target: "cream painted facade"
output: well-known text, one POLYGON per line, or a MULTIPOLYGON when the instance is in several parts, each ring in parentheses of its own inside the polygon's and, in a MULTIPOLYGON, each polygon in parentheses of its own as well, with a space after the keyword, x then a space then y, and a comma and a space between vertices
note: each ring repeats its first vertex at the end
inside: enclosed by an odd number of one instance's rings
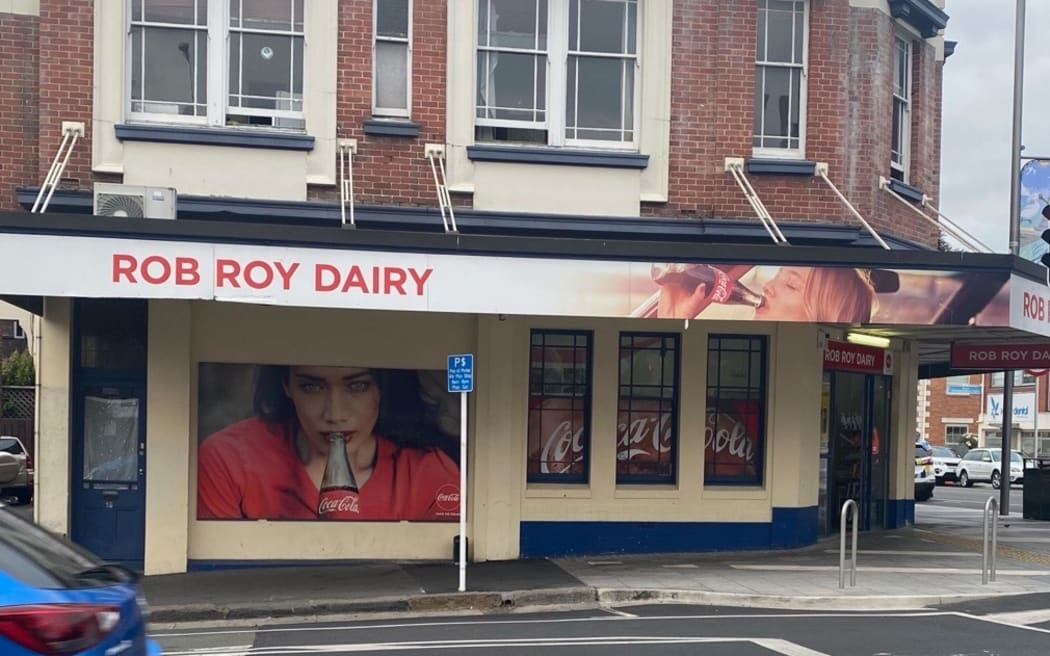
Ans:
MULTIPOLYGON (((199 301, 150 300, 147 384, 146 573, 184 572, 193 561, 368 559, 447 559, 458 523, 366 522, 336 525, 305 521, 196 521, 197 370, 201 362, 338 364, 373 367, 443 369, 448 353, 476 353, 476 392, 470 395, 468 512, 471 547, 475 560, 515 559, 521 555, 522 522, 771 523, 775 508, 814 508, 818 502, 819 418, 821 379, 821 329, 837 339, 842 335, 811 324, 771 324, 720 321, 618 320, 317 309, 199 301), (533 328, 593 330, 593 368, 590 483, 579 485, 526 484, 529 335, 533 328), (616 485, 617 379, 619 332, 636 330, 681 334, 680 411, 676 485, 616 485), (763 485, 746 487, 706 486, 703 479, 707 339, 712 332, 768 335, 769 379, 763 485)), ((70 300, 48 298, 45 305, 42 404, 45 410, 38 468, 38 518, 47 528, 69 534, 70 354, 70 300)), ((914 431, 915 410, 911 402, 893 403, 894 468, 890 483, 890 499, 913 498, 911 448, 899 448, 914 431)), ((906 348, 897 348, 893 398, 906 400, 916 384, 916 364, 906 348)))

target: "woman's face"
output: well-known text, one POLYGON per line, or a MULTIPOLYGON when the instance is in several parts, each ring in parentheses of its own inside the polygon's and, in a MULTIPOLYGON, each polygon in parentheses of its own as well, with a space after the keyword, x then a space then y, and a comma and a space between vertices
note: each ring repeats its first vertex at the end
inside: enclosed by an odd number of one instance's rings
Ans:
POLYGON ((806 312, 804 295, 807 281, 811 270, 803 267, 782 267, 776 275, 764 286, 765 303, 756 309, 755 316, 762 319, 786 321, 808 321, 809 317, 806 312))
POLYGON ((285 393, 294 405, 302 432, 314 447, 323 450, 327 449, 328 434, 335 432, 344 432, 349 440, 371 437, 378 418, 380 394, 376 380, 368 369, 352 367, 304 366, 291 366, 288 379, 284 386, 285 393))

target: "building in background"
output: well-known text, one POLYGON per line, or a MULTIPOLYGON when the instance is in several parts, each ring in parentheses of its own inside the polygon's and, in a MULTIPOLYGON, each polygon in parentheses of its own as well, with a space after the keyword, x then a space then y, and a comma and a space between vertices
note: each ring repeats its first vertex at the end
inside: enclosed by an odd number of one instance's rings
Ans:
POLYGON ((484 560, 576 554, 796 547, 835 530, 843 501, 855 499, 862 528, 897 528, 914 520, 914 393, 918 379, 943 374, 951 341, 992 336, 1034 340, 1048 325, 1020 312, 1020 297, 1045 294, 1044 271, 1016 257, 939 253, 937 224, 922 207, 938 198, 944 3, 927 0, 455 0, 119 1, 41 0, 8 2, 0 18, 0 209, 0 295, 43 318, 36 519, 106 557, 156 573, 199 567, 340 559, 446 558, 465 507, 472 559, 484 560), (345 433, 361 486, 358 523, 320 521, 320 477, 332 432, 345 433), (444 390, 447 357, 474 353, 476 385, 468 407, 469 449, 459 450, 459 400, 444 390), (458 464, 469 463, 467 489, 459 490, 458 464))

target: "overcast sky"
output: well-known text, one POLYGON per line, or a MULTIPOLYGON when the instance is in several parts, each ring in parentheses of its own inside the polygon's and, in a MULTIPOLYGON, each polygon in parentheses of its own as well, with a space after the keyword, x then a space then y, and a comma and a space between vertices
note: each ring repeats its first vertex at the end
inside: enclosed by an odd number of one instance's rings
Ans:
MULTIPOLYGON (((941 212, 999 253, 1008 250, 1015 0, 947 0, 946 10, 950 17, 944 38, 959 42, 954 55, 948 59, 944 69, 941 212)), ((1027 0, 1027 17, 1022 140, 1026 155, 1050 156, 1050 0, 1027 0)))

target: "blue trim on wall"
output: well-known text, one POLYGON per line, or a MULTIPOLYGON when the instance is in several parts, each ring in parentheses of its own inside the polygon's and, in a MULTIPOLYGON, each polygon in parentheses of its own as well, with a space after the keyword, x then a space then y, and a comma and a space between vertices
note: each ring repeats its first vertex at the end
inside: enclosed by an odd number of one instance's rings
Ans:
POLYGON ((815 543, 818 537, 818 527, 819 515, 817 505, 808 507, 773 507, 772 512, 770 546, 777 549, 794 548, 815 543))
POLYGON ((619 168, 644 169, 648 166, 649 156, 644 154, 625 152, 532 147, 481 145, 467 146, 468 157, 474 161, 502 162, 619 168))
POLYGON ((888 501, 887 522, 886 527, 890 529, 901 528, 915 524, 915 503, 914 499, 892 499, 888 501))
MULTIPOLYGON (((258 560, 238 559, 189 559, 187 563, 187 571, 215 571, 254 568, 301 567, 321 567, 328 566, 337 567, 357 564, 365 561, 349 559, 327 559, 323 560, 303 559, 262 559, 258 560)), ((374 563, 374 560, 367 562, 374 563)))
POLYGON ((921 203, 924 198, 924 193, 919 189, 895 179, 889 179, 889 189, 906 199, 916 203, 921 203))
POLYGON ((420 124, 406 120, 384 119, 370 119, 363 122, 363 130, 366 135, 406 137, 418 137, 420 130, 420 124))
POLYGON ((959 41, 953 40, 945 40, 944 45, 944 58, 947 59, 953 55, 955 51, 959 41))
POLYGON ((815 176, 816 162, 805 160, 773 159, 749 159, 745 162, 748 174, 770 174, 815 176))
POLYGON ((930 0, 889 0, 891 15, 919 31, 924 38, 929 38, 934 36, 941 30, 946 28, 949 16, 930 0))
POLYGON ((310 151, 314 149, 315 137, 306 134, 282 132, 259 128, 238 130, 231 129, 161 125, 127 124, 119 124, 114 126, 116 137, 122 141, 140 141, 240 147, 303 151, 310 151))

